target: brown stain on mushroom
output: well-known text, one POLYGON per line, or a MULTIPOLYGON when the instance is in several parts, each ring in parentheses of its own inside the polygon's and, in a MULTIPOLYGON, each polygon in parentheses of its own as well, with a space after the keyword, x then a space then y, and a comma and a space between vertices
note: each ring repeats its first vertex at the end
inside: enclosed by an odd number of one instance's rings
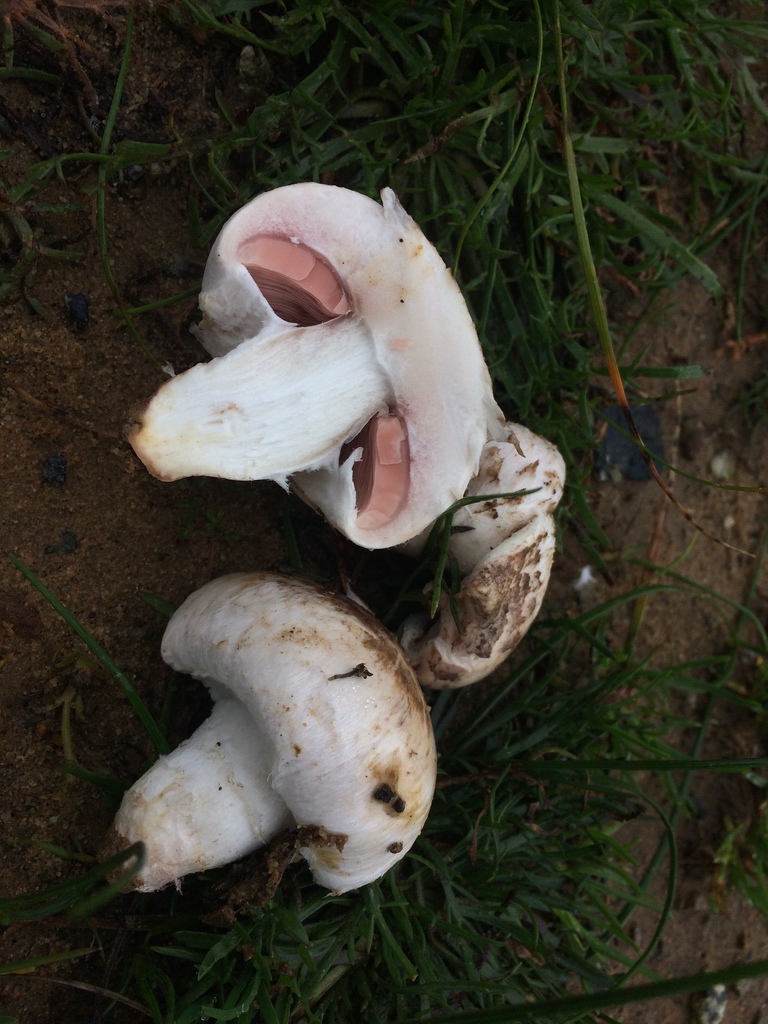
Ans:
POLYGON ((212 410, 211 415, 223 417, 228 413, 233 412, 243 413, 241 409, 235 402, 227 402, 212 410))
POLYGON ((389 810, 398 815, 402 814, 405 810, 406 806, 406 801, 386 782, 377 786, 372 795, 373 799, 383 804, 389 810))
POLYGON ((458 595, 459 614, 462 622, 478 624, 476 629, 466 629, 464 640, 469 651, 483 657, 488 657, 505 632, 505 648, 509 650, 516 646, 530 621, 530 605, 539 601, 544 597, 540 548, 548 534, 543 529, 525 548, 499 565, 490 562, 473 574, 468 585, 458 595))
POLYGON ((373 791, 373 799, 380 802, 387 804, 391 803, 395 796, 395 791, 390 787, 388 783, 382 783, 373 791))
MULTIPOLYGON (((542 530, 521 550, 499 564, 492 562, 475 571, 465 583, 456 598, 457 613, 464 628, 453 637, 452 647, 459 647, 478 657, 489 658, 502 636, 506 634, 505 649, 510 650, 516 646, 529 624, 528 607, 543 596, 539 548, 546 538, 546 530, 542 530), (514 628, 512 620, 513 615, 517 618, 520 628, 514 628)), ((440 678, 450 678, 442 672, 440 678)))
POLYGON ((328 832, 323 826, 303 825, 297 829, 297 844, 300 849, 311 849, 316 860, 329 870, 339 870, 342 865, 342 854, 348 840, 349 836, 345 834, 328 832))
MULTIPOLYGON (((414 750, 410 746, 407 750, 379 759, 372 759, 366 767, 366 777, 371 780, 370 800, 379 806, 393 824, 397 821, 406 829, 415 821, 423 820, 426 814, 425 800, 430 801, 431 797, 424 789, 421 764, 427 750, 414 750), (419 759, 415 763, 412 759, 412 755, 419 759)), ((412 734, 410 742, 418 742, 412 734)), ((401 834, 399 828, 395 834, 401 834)))
POLYGON ((371 800, 379 805, 388 817, 406 820, 411 817, 410 810, 406 799, 402 794, 404 788, 401 782, 401 775, 400 766, 393 762, 385 765, 373 762, 368 769, 367 776, 374 779, 374 783, 371 790, 371 800))
MULTIPOLYGON (((427 686, 448 687, 467 684, 467 662, 471 663, 473 676, 477 680, 492 670, 519 644, 537 614, 545 593, 548 579, 548 564, 541 554, 550 536, 545 520, 537 530, 533 521, 519 525, 518 532, 529 531, 524 547, 510 551, 505 557, 487 560, 467 576, 453 602, 459 625, 445 607, 439 623, 432 631, 431 637, 440 636, 439 644, 429 639, 413 663, 427 686), (483 668, 482 661, 488 661, 488 669, 483 668)), ((558 502, 555 494, 552 506, 558 502)), ((507 539, 514 540, 515 532, 507 539)))

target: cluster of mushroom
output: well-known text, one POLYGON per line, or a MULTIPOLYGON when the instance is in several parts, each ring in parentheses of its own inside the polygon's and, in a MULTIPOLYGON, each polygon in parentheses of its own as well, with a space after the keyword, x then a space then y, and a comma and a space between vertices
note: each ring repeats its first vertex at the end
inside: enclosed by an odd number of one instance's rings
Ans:
POLYGON ((448 548, 463 576, 452 610, 445 601, 434 622, 414 615, 402 625, 400 643, 360 604, 297 579, 261 573, 218 578, 190 596, 170 620, 161 651, 168 664, 205 682, 215 702, 212 715, 189 740, 154 765, 126 795, 113 827, 112 848, 143 840, 147 858, 135 887, 151 891, 197 870, 225 864, 263 845, 288 826, 300 830, 303 854, 318 882, 340 893, 377 879, 409 850, 424 824, 434 791, 437 753, 421 687, 460 687, 489 675, 524 635, 541 606, 554 554, 554 511, 562 492, 565 468, 556 447, 522 427, 504 422, 465 302, 446 265, 388 188, 381 203, 344 189, 307 182, 274 190, 253 200, 226 223, 208 259, 200 301, 203 317, 196 332, 213 359, 166 381, 135 421, 129 440, 149 471, 164 481, 198 474, 244 480, 269 479, 291 488, 351 541, 370 549, 398 546, 418 555, 435 520, 461 498, 476 497, 456 510, 448 548))

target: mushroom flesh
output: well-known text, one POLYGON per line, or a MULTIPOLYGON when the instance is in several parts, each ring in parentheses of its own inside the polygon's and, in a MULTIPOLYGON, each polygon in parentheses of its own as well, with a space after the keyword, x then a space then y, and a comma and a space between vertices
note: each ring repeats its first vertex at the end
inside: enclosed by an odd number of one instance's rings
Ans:
POLYGON ((315 843, 300 848, 317 882, 339 894, 376 880, 405 855, 422 829, 432 800, 436 774, 436 753, 428 708, 413 673, 394 639, 365 608, 305 581, 260 572, 220 577, 192 594, 171 618, 162 643, 162 657, 175 669, 204 681, 215 701, 212 714, 190 739, 156 762, 124 796, 107 845, 112 851, 142 840, 147 859, 133 885, 142 891, 157 890, 189 873, 223 865, 258 848, 289 826, 330 835, 337 844, 315 843))
POLYGON ((417 535, 464 493, 479 464, 481 449, 488 439, 503 437, 503 417, 493 398, 491 383, 474 327, 463 298, 448 268, 389 188, 381 191, 382 204, 351 190, 303 182, 264 193, 237 212, 222 229, 208 258, 200 300, 203 317, 196 333, 213 358, 167 381, 136 418, 128 439, 151 473, 165 481, 198 474, 244 480, 271 479, 294 488, 352 541, 366 548, 391 547, 417 535))

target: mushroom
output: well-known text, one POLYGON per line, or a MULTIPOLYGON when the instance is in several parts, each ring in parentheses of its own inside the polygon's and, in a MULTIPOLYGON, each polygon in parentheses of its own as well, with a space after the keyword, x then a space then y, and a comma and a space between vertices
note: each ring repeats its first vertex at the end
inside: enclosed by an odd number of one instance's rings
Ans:
MULTIPOLYGON (((562 495, 566 467, 556 446, 519 424, 507 424, 507 440, 486 443, 481 458, 480 469, 469 485, 467 496, 492 496, 463 506, 453 514, 448 551, 456 560, 463 578, 458 592, 451 600, 442 592, 438 619, 432 625, 426 616, 411 616, 404 624, 400 640, 421 684, 432 688, 462 687, 486 677, 507 657, 525 635, 540 609, 549 579, 555 548, 554 511, 562 495), (521 491, 517 497, 491 497, 521 491)), ((415 553, 425 540, 423 535, 408 546, 415 553)))
POLYGON ((255 198, 226 222, 207 261, 200 301, 203 317, 196 333, 213 358, 167 381, 136 418, 128 439, 151 473, 164 481, 199 474, 243 480, 268 479, 293 487, 351 540, 367 549, 395 546, 417 535, 463 494, 477 470, 482 447, 489 438, 501 438, 503 418, 495 400, 476 332, 459 289, 439 255, 388 187, 381 192, 382 204, 346 189, 311 182, 278 188, 255 198))
POLYGON ((397 643, 367 610, 306 581, 264 573, 222 576, 193 593, 172 616, 162 643, 162 656, 171 667, 204 681, 215 702, 210 718, 170 755, 160 757, 126 794, 114 822, 107 848, 113 851, 142 840, 147 859, 133 885, 142 891, 156 890, 192 872, 223 865, 258 848, 289 826, 308 837, 300 849, 317 882, 338 894, 365 885, 382 875, 407 853, 423 827, 433 796, 436 774, 436 753, 429 712, 417 682, 397 643))

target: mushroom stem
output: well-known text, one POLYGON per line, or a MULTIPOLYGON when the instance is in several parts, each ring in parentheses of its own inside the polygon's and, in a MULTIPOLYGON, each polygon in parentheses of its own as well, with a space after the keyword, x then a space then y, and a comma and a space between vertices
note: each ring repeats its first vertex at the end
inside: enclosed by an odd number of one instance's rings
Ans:
POLYGON ((114 822, 110 853, 139 840, 146 845, 146 862, 134 886, 141 891, 154 891, 192 872, 220 866, 254 850, 294 821, 288 807, 268 783, 272 746, 267 737, 255 734, 254 725, 240 701, 225 697, 216 703, 211 715, 192 736, 167 756, 161 756, 149 771, 127 792, 114 822))
POLYGON ((364 325, 350 319, 303 328, 290 328, 251 345, 242 345, 209 363, 200 363, 165 382, 131 428, 128 441, 153 475, 166 481, 199 475, 241 480, 272 479, 285 486, 288 475, 336 464, 338 451, 349 436, 367 423, 371 410, 380 407, 387 390, 386 378, 372 354, 372 342, 364 325))

